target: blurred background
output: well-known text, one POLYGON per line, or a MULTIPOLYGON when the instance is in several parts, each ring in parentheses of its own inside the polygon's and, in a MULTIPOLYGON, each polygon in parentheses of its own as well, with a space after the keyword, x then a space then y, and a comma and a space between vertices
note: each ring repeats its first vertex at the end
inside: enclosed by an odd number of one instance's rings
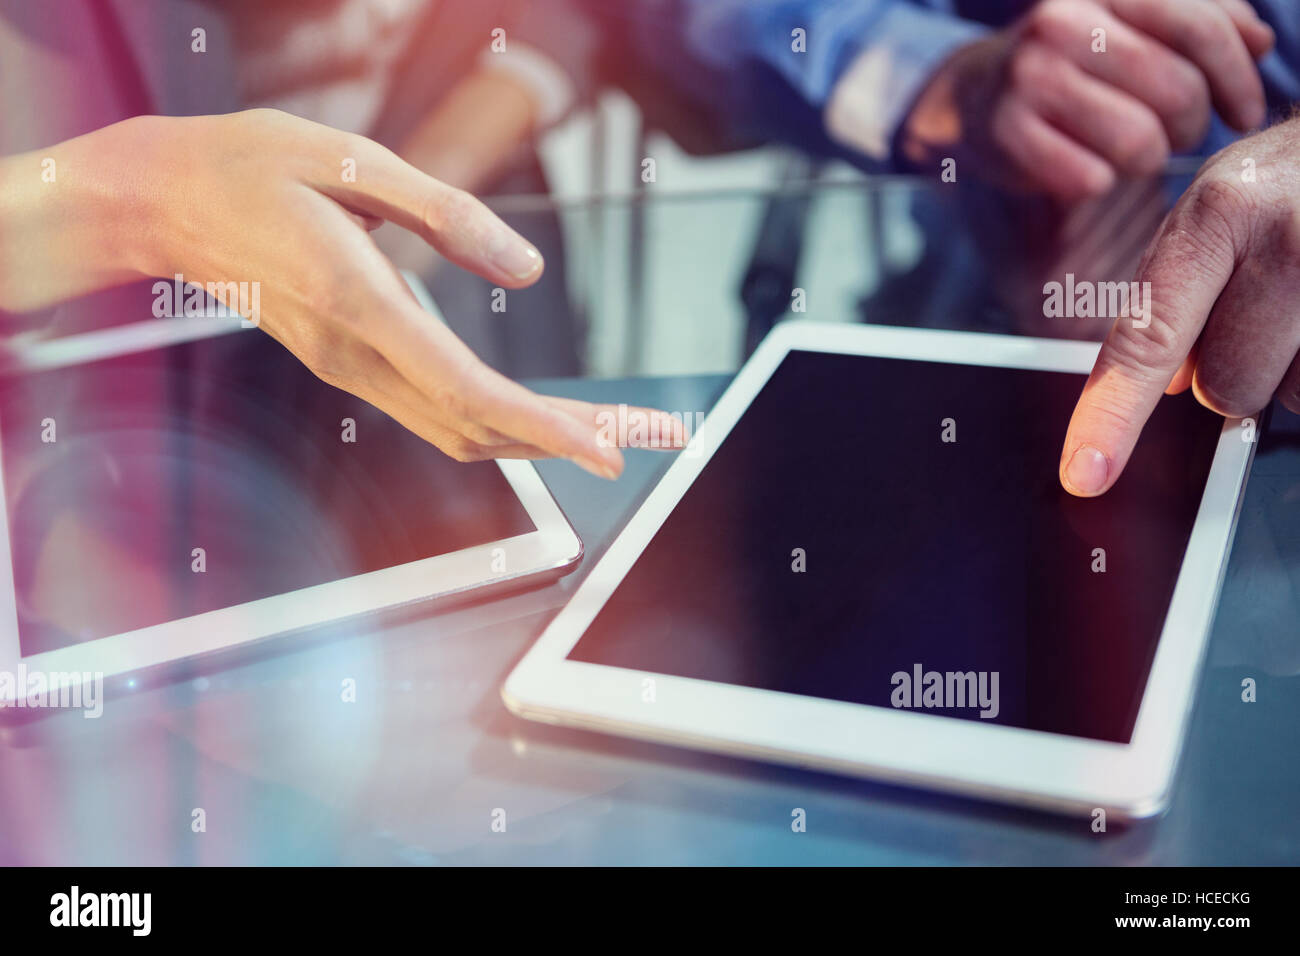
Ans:
MULTIPOLYGON (((969 328, 1100 339, 1108 322, 1045 319, 1042 284, 1064 278, 1127 281, 1145 242, 1197 164, 1183 160, 1160 182, 1126 182, 1114 195, 1064 211, 1048 199, 1008 196, 963 177, 960 185, 929 175, 901 175, 896 155, 873 156, 829 142, 822 118, 828 76, 874 36, 883 6, 860 4, 570 0, 276 0, 61 0, 51 5, 0 1, 0 156, 36 149, 141 112, 188 116, 266 106, 374 138, 431 175, 479 195, 541 249, 549 268, 538 285, 497 300, 487 282, 443 264, 419 239, 389 224, 374 235, 396 264, 424 280, 445 319, 485 361, 514 378, 613 377, 734 371, 774 322, 786 317, 969 328), (807 22, 815 43, 806 57, 791 38, 807 22)), ((51 315, 6 316, 7 329, 45 337, 146 318, 153 297, 144 284, 57 306, 51 315)), ((986 5, 983 25, 965 24, 960 35, 926 33, 932 24, 957 22, 929 0, 913 4, 925 53, 893 64, 920 79, 954 46, 1011 19, 1028 1, 986 5)))

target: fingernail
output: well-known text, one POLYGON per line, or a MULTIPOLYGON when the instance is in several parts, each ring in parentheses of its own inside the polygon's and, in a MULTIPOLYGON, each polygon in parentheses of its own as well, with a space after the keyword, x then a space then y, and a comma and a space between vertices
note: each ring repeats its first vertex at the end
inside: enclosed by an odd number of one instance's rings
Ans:
POLYGON ((540 270, 542 259, 537 249, 507 227, 502 226, 489 248, 488 255, 491 262, 496 268, 519 280, 530 278, 540 270))
POLYGON ((1082 495, 1096 495, 1104 489, 1109 470, 1107 459, 1100 451, 1090 445, 1083 445, 1078 448, 1069 461, 1065 473, 1066 481, 1072 490, 1082 495))

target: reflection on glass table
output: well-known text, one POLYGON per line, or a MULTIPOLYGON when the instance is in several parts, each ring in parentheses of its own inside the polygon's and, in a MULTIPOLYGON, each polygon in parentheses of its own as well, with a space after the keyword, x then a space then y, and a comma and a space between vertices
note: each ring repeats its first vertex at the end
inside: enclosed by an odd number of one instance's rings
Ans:
POLYGON ((583 374, 597 377, 735 371, 773 323, 788 318, 995 331, 1042 336, 1100 340, 1111 323, 1114 297, 1131 282, 1142 250, 1196 168, 1181 160, 1161 179, 1126 184, 1112 195, 1066 212, 1047 201, 909 176, 864 177, 840 174, 789 181, 766 188, 681 192, 654 185, 623 195, 567 201, 535 196, 499 196, 489 204, 541 247, 549 268, 536 288, 509 292, 503 311, 493 311, 490 285, 430 259, 423 275, 452 327, 490 363, 517 377, 583 374), (1087 287, 1101 298, 1090 306, 1080 291, 1087 287), (1061 288, 1055 302, 1043 290, 1052 282, 1061 288))

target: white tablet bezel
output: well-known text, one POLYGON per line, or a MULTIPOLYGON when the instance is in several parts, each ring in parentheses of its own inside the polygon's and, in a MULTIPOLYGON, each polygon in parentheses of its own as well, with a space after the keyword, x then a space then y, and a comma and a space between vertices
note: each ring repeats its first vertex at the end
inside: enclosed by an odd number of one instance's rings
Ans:
MULTIPOLYGON (((480 588, 504 589, 575 566, 582 553, 581 542, 530 461, 502 460, 496 462, 532 521, 536 530, 469 548, 29 656, 21 656, 10 549, 7 505, 0 507, 0 672, 42 674, 56 686, 70 685, 89 673, 107 679, 381 610, 427 600, 456 598, 480 588)), ((265 335, 261 330, 243 327, 237 318, 157 319, 58 339, 22 344, 4 355, 11 374, 76 364, 224 334, 265 335)), ((0 710, 18 696, 17 681, 0 682, 0 710)), ((0 465, 0 505, 5 502, 3 469, 0 465)))
POLYGON ((1065 812, 1088 814, 1099 807, 1124 819, 1157 813, 1166 803, 1255 443, 1243 440, 1238 421, 1225 421, 1129 744, 1121 744, 770 691, 576 661, 565 658, 699 473, 785 356, 794 349, 988 366, 1088 373, 1097 357, 1098 343, 876 326, 788 321, 777 326, 742 369, 693 437, 698 454, 679 456, 575 594, 509 676, 501 692, 508 707, 522 717, 680 745, 940 789, 1065 812), (653 678, 654 693, 647 695, 645 680, 653 678))

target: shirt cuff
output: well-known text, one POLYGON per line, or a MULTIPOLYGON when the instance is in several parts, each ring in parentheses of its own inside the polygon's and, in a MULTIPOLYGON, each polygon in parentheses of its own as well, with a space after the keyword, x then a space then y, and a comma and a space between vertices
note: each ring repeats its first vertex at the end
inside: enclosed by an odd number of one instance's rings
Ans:
POLYGON ((910 7, 894 6, 885 13, 832 89, 823 114, 829 138, 882 164, 891 160, 896 132, 935 71, 958 48, 988 35, 989 27, 950 15, 910 7))
POLYGON ((577 94, 575 85, 565 70, 539 50, 511 38, 505 51, 497 53, 487 49, 480 55, 479 66, 485 69, 498 69, 507 71, 529 88, 537 105, 538 113, 535 125, 537 129, 544 129, 553 125, 565 117, 576 101, 577 94))

